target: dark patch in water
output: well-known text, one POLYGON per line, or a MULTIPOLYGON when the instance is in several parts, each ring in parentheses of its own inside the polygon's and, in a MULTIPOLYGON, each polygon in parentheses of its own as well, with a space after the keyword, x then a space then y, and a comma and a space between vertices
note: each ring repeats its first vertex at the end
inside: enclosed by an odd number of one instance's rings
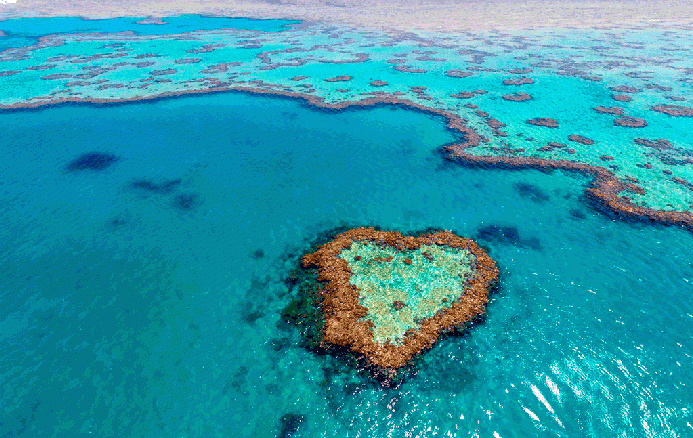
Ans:
POLYGON ((276 352, 281 352, 287 349, 288 349, 291 344, 290 340, 285 337, 281 337, 283 338, 279 338, 272 341, 271 344, 272 349, 276 352))
POLYGON ((111 219, 110 219, 108 223, 112 228, 119 228, 123 226, 127 223, 126 220, 120 217, 115 217, 111 219))
POLYGON ((197 207, 201 202, 198 194, 190 193, 183 193, 185 194, 180 194, 175 197, 173 205, 178 209, 184 211, 190 211, 197 207))
POLYGON ((510 226, 495 224, 489 224, 478 228, 475 238, 476 239, 491 243, 503 245, 511 245, 521 247, 526 247, 537 251, 541 250, 541 244, 539 239, 534 236, 527 239, 522 239, 519 232, 518 228, 514 226, 510 226))
POLYGON ((134 181, 130 184, 133 188, 158 194, 169 194, 177 187, 181 184, 182 180, 178 179, 168 181, 157 184, 153 182, 143 179, 134 181))
POLYGON ((270 282, 270 277, 268 276, 263 279, 254 276, 251 281, 251 285, 246 294, 245 299, 242 304, 242 317, 245 322, 252 325, 259 319, 264 316, 267 299, 267 289, 270 282))
POLYGON ((577 220, 585 220, 587 217, 585 213, 580 210, 573 208, 569 212, 571 217, 577 220))
POLYGON ((97 152, 92 152, 84 154, 72 161, 67 166, 67 170, 73 172, 77 171, 90 170, 98 171, 103 170, 118 161, 119 157, 114 155, 97 152))
POLYGON ((498 243, 505 244, 519 245, 521 242, 518 227, 510 226, 505 226, 494 224, 489 224, 491 225, 481 226, 477 231, 477 238, 482 240, 491 241, 498 243))
POLYGON ((525 246, 531 249, 536 251, 540 251, 541 249, 541 245, 540 240, 536 237, 534 236, 524 240, 522 243, 525 246))
POLYGON ((282 112, 281 115, 291 121, 295 120, 298 116, 300 114, 293 112, 282 112))
POLYGON ((267 384, 266 389, 268 393, 272 395, 276 395, 280 394, 281 390, 280 386, 278 384, 274 383, 269 383, 271 384, 267 384))
POLYGON ((448 160, 441 160, 436 163, 435 170, 437 172, 454 172, 459 170, 460 169, 460 165, 452 161, 448 160))
POLYGON ((244 310, 243 317, 244 321, 249 324, 253 324, 259 319, 263 316, 263 309, 257 309, 254 305, 250 303, 246 303, 244 306, 244 310))
POLYGON ((287 277, 283 279, 283 282, 287 288, 289 294, 290 293, 291 293, 296 285, 299 283, 300 279, 300 274, 298 270, 293 271, 287 275, 287 277))
POLYGON ((155 184, 145 180, 138 180, 131 183, 131 186, 135 188, 142 189, 149 191, 155 192, 158 191, 158 186, 155 184))
POLYGON ((226 395, 231 388, 239 392, 241 392, 242 387, 247 383, 245 382, 248 372, 247 366, 240 366, 238 370, 231 376, 227 379, 225 384, 222 390, 222 394, 226 395))
POLYGON ((258 249, 253 252, 252 256, 256 261, 265 257, 265 253, 264 250, 260 249, 258 249))
POLYGON ((281 429, 278 438, 291 438, 300 428, 301 424, 305 422, 306 418, 304 415, 295 413, 289 413, 282 416, 280 421, 281 423, 281 429))
POLYGON ((347 383, 344 387, 344 391, 346 395, 354 396, 360 394, 364 389, 364 384, 362 383, 357 383, 349 382, 351 383, 347 383))
POLYGON ((421 391, 430 392, 435 392, 458 393, 468 391, 479 380, 477 376, 474 372, 474 367, 476 364, 472 355, 465 355, 465 359, 469 359, 473 362, 466 364, 460 363, 460 361, 450 358, 445 358, 437 363, 434 372, 432 367, 426 371, 431 373, 431 377, 425 379, 425 387, 421 391))
POLYGON ((1 436, 6 437, 17 437, 23 434, 35 420, 36 412, 43 402, 37 399, 32 404, 24 404, 19 406, 15 406, 15 415, 9 415, 0 422, 0 426, 4 426, 2 430, 6 432, 1 436))
POLYGON ((527 183, 517 183, 513 186, 516 191, 521 197, 529 200, 538 204, 543 204, 549 201, 550 197, 538 186, 533 184, 527 183))
POLYGON ((269 276, 266 276, 263 280, 255 276, 251 280, 251 286, 249 292, 251 295, 260 293, 266 289, 269 284, 271 280, 269 276))

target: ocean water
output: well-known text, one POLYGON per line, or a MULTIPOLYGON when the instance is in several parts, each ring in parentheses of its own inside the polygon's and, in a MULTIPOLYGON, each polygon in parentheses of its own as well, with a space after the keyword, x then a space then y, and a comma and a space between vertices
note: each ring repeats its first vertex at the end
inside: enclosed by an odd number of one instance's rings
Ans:
POLYGON ((587 202, 583 194, 590 178, 565 172, 466 168, 444 160, 440 147, 460 140, 460 134, 446 130, 444 119, 421 112, 386 106, 340 111, 319 110, 296 100, 228 92, 121 104, 64 104, 36 110, 7 110, 0 113, 0 366, 0 437, 140 436, 215 437, 382 437, 386 436, 571 437, 684 437, 693 433, 693 302, 693 233, 677 227, 621 220, 587 202), (281 310, 292 300, 285 279, 317 237, 340 226, 377 226, 406 233, 430 227, 449 229, 482 243, 501 268, 501 286, 492 296, 485 317, 460 335, 442 339, 415 363, 417 372, 397 388, 384 388, 370 378, 350 371, 339 358, 317 355, 302 348, 298 331, 281 324, 281 310), (89 153, 105 154, 90 167, 77 160, 89 153))
POLYGON ((409 110, 383 108, 330 113, 308 108, 295 101, 237 94, 217 94, 102 107, 70 106, 2 114, 2 288, 2 431, 4 436, 277 436, 281 431, 281 417, 289 412, 306 416, 295 436, 453 436, 686 436, 693 397, 690 324, 693 234, 677 228, 616 221, 590 207, 581 196, 587 179, 559 172, 465 169, 445 162, 436 150, 455 139, 441 120, 409 110), (502 269, 501 290, 493 296, 485 320, 461 336, 443 340, 420 361, 418 374, 396 389, 383 388, 369 379, 334 371, 338 363, 300 348, 296 332, 278 327, 281 309, 290 301, 283 281, 316 235, 341 225, 373 225, 407 232, 431 226, 454 230, 487 246, 502 269), (82 154, 96 150, 119 157, 106 169, 68 171, 65 166, 82 154), (180 180, 170 191, 143 188, 133 182, 148 181, 157 187, 180 180), (493 226, 516 228, 517 236, 487 231, 493 226))

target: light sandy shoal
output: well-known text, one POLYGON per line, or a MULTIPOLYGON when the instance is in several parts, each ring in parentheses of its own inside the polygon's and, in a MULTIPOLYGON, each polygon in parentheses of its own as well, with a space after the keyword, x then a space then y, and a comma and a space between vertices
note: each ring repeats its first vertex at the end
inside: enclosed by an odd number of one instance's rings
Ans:
POLYGON ((249 1, 229 0, 165 0, 142 2, 134 0, 19 0, 13 4, 0 4, 0 17, 5 18, 24 16, 80 16, 94 18, 103 18, 125 16, 169 16, 187 13, 259 18, 281 18, 331 22, 380 29, 454 32, 473 30, 576 27, 580 28, 621 26, 628 27, 636 25, 690 27, 693 22, 693 3, 673 0, 594 0, 582 2, 573 0, 528 2, 507 0, 441 0, 434 4, 418 5, 411 2, 392 0, 335 0, 331 1, 305 0, 249 1))

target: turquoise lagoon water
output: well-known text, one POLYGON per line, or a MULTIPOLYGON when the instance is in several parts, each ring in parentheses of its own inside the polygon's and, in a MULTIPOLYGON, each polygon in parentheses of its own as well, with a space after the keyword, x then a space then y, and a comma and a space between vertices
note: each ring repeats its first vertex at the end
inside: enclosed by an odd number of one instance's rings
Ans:
POLYGON ((0 221, 0 348, 1 437, 143 436, 216 437, 470 436, 487 437, 681 437, 693 434, 693 346, 692 261, 693 233, 679 228, 618 220, 588 204, 583 194, 588 178, 571 173, 465 168, 445 161, 439 148, 460 138, 445 128, 444 120, 418 112, 385 106, 341 112, 318 110, 295 100, 230 93, 220 93, 115 105, 70 105, 0 112, 0 221), (491 298, 486 317, 462 335, 442 340, 416 363, 418 372, 396 388, 384 388, 367 377, 349 372, 337 358, 316 355, 300 347, 299 333, 280 323, 280 312, 292 299, 284 280, 316 237, 337 227, 367 225, 409 232, 431 227, 451 229, 484 245, 502 269, 501 285, 491 298), (73 160, 93 151, 113 156, 101 169, 81 169, 73 160))

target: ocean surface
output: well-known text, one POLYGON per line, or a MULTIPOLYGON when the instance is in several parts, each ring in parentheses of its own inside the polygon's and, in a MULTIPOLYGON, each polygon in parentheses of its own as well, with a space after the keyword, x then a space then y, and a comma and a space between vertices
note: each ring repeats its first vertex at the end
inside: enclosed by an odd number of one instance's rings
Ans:
MULTIPOLYGON (((387 105, 338 111, 315 108, 298 99, 225 92, 124 103, 95 104, 75 103, 0 112, 0 398, 0 437, 76 437, 80 436, 195 437, 683 437, 693 435, 693 232, 677 227, 621 219, 591 203, 583 194, 591 178, 561 171, 467 168, 446 160, 440 147, 462 140, 462 134, 447 129, 443 117, 387 105), (373 226, 409 233, 431 227, 451 230, 483 245, 501 268, 500 287, 491 297, 485 317, 462 334, 442 339, 415 363, 418 372, 397 388, 384 388, 370 378, 350 371, 339 358, 317 355, 301 347, 298 330, 281 323, 281 311, 292 299, 285 280, 317 238, 342 227, 373 226)), ((685 146, 691 131, 663 124, 669 139, 685 146)), ((278 31, 286 22, 267 22, 265 31, 278 31)), ((600 135, 609 137, 610 123, 600 135)))

